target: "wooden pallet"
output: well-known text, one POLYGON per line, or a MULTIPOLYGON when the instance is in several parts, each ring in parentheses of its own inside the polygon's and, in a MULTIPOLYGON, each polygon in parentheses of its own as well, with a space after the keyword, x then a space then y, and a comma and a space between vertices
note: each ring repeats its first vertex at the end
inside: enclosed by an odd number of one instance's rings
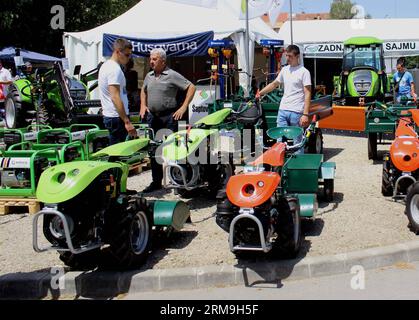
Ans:
POLYGON ((37 199, 31 198, 0 198, 0 215, 5 215, 11 213, 13 213, 13 208, 20 207, 28 207, 29 214, 34 214, 40 211, 40 203, 37 199))
POLYGON ((145 159, 143 162, 136 164, 132 165, 129 170, 129 174, 132 175, 134 175, 142 173, 142 172, 150 169, 151 167, 151 163, 149 159, 145 159))

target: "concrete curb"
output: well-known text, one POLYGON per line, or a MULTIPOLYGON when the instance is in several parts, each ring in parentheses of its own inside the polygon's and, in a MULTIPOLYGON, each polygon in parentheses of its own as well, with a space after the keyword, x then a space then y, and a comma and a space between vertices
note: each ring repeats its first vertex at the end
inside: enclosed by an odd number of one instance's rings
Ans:
POLYGON ((64 286, 59 289, 53 289, 52 280, 58 280, 49 273, 43 272, 8 274, 0 277, 0 299, 32 299, 78 297, 111 298, 126 294, 142 292, 205 288, 212 287, 223 287, 239 285, 251 286, 260 283, 278 283, 282 280, 296 280, 347 273, 349 274, 353 266, 361 266, 366 270, 391 266, 397 263, 419 261, 419 241, 413 241, 407 243, 369 249, 336 255, 305 258, 301 260, 285 260, 273 262, 253 263, 241 263, 235 266, 226 265, 176 269, 156 270, 149 270, 142 272, 67 272, 63 280, 64 286))

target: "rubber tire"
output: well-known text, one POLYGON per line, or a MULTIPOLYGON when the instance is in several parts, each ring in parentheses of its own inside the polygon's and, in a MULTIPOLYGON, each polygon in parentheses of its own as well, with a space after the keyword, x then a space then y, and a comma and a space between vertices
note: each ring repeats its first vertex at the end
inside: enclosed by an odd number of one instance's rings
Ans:
POLYGON ((78 270, 82 271, 94 269, 100 265, 101 253, 101 249, 94 249, 92 250, 78 254, 74 254, 68 251, 63 252, 59 252, 59 257, 62 262, 72 270, 78 270))
POLYGON ((219 191, 220 190, 225 189, 226 186, 230 177, 234 175, 235 171, 235 166, 231 163, 227 164, 229 165, 224 165, 223 172, 227 174, 226 175, 222 180, 219 175, 215 176, 213 180, 208 181, 209 196, 212 198, 215 198, 219 191))
POLYGON ((292 259, 297 256, 301 246, 302 240, 301 219, 299 205, 293 201, 289 203, 289 207, 284 211, 280 212, 278 219, 278 224, 277 228, 278 236, 273 245, 273 250, 282 257, 292 259), (298 233, 297 237, 297 241, 294 240, 295 236, 294 237, 295 221, 298 225, 296 229, 298 233))
POLYGON ((388 172, 391 166, 391 160, 386 160, 383 162, 382 181, 382 185, 381 187, 382 195, 388 197, 388 196, 392 196, 394 192, 394 190, 393 186, 390 181, 390 176, 389 172, 388 172))
POLYGON ((23 108, 21 99, 19 91, 14 86, 10 86, 11 89, 7 96, 7 97, 4 103, 5 109, 5 119, 7 119, 7 109, 6 107, 9 99, 11 99, 12 100, 15 111, 15 119, 13 123, 9 124, 5 120, 5 124, 8 129, 13 129, 26 127, 27 123, 22 113, 23 113, 23 108))
POLYGON ((377 150, 377 133, 368 133, 368 159, 371 160, 376 160, 378 159, 377 150))
POLYGON ((188 189, 179 188, 178 189, 174 189, 175 191, 175 195, 179 195, 182 199, 191 199, 195 197, 199 196, 199 194, 198 189, 186 190, 188 189))
POLYGON ((413 214, 411 209, 414 205, 413 201, 415 200, 417 209, 415 210, 419 210, 418 195, 419 197, 419 182, 416 182, 411 189, 406 198, 406 207, 405 212, 408 218, 409 222, 409 226, 412 231, 416 234, 419 234, 419 221, 415 221, 413 214))
POLYGON ((104 257, 103 267, 121 270, 138 268, 143 264, 148 256, 151 249, 152 223, 152 217, 147 206, 141 203, 140 199, 137 200, 132 202, 131 201, 127 209, 120 212, 115 212, 115 217, 113 217, 110 226, 111 230, 110 239, 108 240, 109 246, 104 257), (144 227, 148 230, 148 235, 146 244, 142 251, 138 253, 135 253, 132 247, 130 235, 131 227, 137 214, 142 216, 145 220, 147 225, 144 227))
POLYGON ((315 133, 310 136, 306 150, 306 153, 311 154, 323 154, 323 136, 321 130, 321 129, 316 128, 315 133), (318 149, 318 144, 320 145, 320 149, 318 149))
POLYGON ((332 202, 334 198, 334 179, 324 179, 323 190, 323 197, 326 202, 332 202))

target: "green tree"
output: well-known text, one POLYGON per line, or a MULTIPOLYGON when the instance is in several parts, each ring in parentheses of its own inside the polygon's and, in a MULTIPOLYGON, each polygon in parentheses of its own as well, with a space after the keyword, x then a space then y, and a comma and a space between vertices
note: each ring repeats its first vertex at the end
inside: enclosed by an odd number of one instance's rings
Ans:
POLYGON ((355 4, 356 3, 352 3, 350 0, 333 0, 330 10, 330 18, 333 19, 351 19, 356 15, 351 12, 352 8, 355 4))
POLYGON ((416 56, 412 57, 406 57, 406 68, 408 69, 419 68, 419 56, 416 56))
POLYGON ((14 46, 58 56, 62 45, 62 40, 63 32, 73 32, 84 31, 101 25, 115 18, 129 9, 141 0, 82 0, 78 1, 70 0, 2 0, 2 12, 0 20, 0 48, 8 46, 14 46), (56 5, 62 5, 65 11, 65 30, 53 30, 50 24, 54 14, 51 13, 51 8, 56 5))

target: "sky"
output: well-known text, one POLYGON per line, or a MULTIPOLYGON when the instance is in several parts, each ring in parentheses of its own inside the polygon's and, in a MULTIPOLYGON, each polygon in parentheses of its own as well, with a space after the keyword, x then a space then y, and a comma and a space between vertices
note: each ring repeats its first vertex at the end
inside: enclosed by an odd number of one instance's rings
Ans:
MULTIPOLYGON (((419 18, 419 0, 352 0, 353 3, 363 6, 366 12, 372 16, 372 18, 419 18)), ((312 13, 329 12, 332 0, 292 0, 293 8, 293 12, 299 13, 303 11, 307 13, 312 13)), ((282 11, 289 11, 289 0, 284 0, 285 3, 282 11)))

